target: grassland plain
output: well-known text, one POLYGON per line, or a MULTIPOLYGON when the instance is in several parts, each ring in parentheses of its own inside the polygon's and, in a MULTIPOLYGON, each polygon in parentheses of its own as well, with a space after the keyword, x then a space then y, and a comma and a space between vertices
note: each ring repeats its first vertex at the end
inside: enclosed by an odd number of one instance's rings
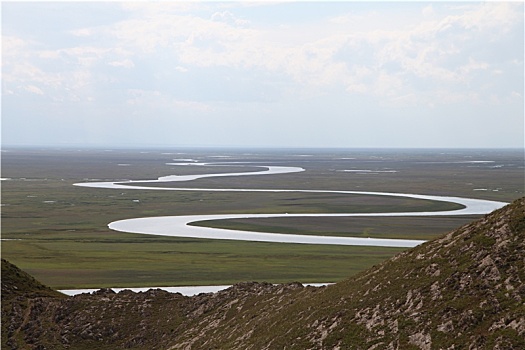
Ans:
MULTIPOLYGON (((2 154, 2 255, 53 288, 78 288, 228 284, 242 281, 299 282, 338 281, 384 260, 402 250, 397 248, 351 247, 223 241, 147 236, 114 232, 107 228, 108 222, 128 218, 146 216, 231 213, 293 213, 434 210, 454 209, 456 205, 412 199, 332 194, 220 192, 117 190, 74 187, 73 183, 88 181, 110 181, 152 179, 162 176, 259 170, 252 165, 300 166, 306 169, 302 173, 262 176, 212 178, 172 184, 177 187, 221 188, 268 188, 380 191, 460 196, 509 202, 523 195, 523 150, 219 150, 197 149, 167 150, 72 150, 5 149, 2 154), (250 162, 246 168, 237 163, 234 167, 166 165, 167 163, 188 162, 188 159, 207 163, 250 162)), ((474 216, 450 217, 395 218, 284 218, 215 222, 211 225, 272 232, 422 239, 434 238, 472 220, 474 216)))

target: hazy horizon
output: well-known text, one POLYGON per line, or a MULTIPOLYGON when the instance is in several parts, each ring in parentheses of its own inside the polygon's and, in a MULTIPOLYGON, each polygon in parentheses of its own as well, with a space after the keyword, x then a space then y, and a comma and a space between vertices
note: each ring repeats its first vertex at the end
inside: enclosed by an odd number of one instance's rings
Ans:
POLYGON ((153 2, 2 2, 2 147, 161 148, 215 148, 434 149, 523 149, 524 142, 524 4, 520 2, 339 2, 153 2))
POLYGON ((163 145, 141 144, 103 145, 105 144, 94 145, 72 144, 18 144, 4 144, 0 147, 2 152, 7 152, 10 150, 35 150, 39 149, 44 150, 76 150, 111 151, 115 150, 134 151, 178 151, 189 150, 193 151, 204 150, 229 151, 245 151, 249 150, 258 151, 272 151, 293 150, 330 151, 430 151, 445 151, 449 150, 466 151, 525 151, 525 147, 354 147, 337 147, 321 146, 317 147, 307 146, 248 146, 224 145, 163 145))

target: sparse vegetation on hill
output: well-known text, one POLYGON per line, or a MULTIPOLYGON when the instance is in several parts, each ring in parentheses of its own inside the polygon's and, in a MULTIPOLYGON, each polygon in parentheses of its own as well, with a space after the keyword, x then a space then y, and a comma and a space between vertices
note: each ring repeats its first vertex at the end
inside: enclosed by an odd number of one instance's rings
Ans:
POLYGON ((2 258, 1 269, 1 282, 2 286, 1 293, 2 291, 1 297, 2 301, 9 300, 19 297, 29 298, 44 297, 64 297, 66 296, 44 285, 28 274, 6 260, 2 258))
POLYGON ((19 272, 18 279, 13 277, 18 270, 2 259, 2 349, 116 349, 123 348, 146 349, 425 349, 525 349, 525 197, 513 203, 479 220, 401 254, 365 272, 335 285, 321 288, 304 287, 299 284, 274 285, 265 283, 241 283, 221 292, 188 297, 157 290, 140 293, 125 291, 118 293, 108 290, 66 298, 43 287, 27 275, 19 272))

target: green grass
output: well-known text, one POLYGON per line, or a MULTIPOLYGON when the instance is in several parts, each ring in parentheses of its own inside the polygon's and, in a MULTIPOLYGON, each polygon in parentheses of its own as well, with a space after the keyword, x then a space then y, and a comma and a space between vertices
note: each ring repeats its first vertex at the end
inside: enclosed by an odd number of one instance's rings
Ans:
POLYGON ((197 222, 191 225, 199 226, 251 231, 293 234, 341 236, 345 237, 410 239, 427 240, 432 239, 447 232, 454 227, 458 227, 474 220, 477 216, 443 216, 441 217, 344 217, 325 218, 321 217, 315 218, 302 217, 251 219, 212 220, 197 222))
POLYGON ((205 240, 171 238, 111 233, 106 235, 56 236, 49 235, 45 238, 32 238, 25 240, 4 242, 5 258, 37 277, 44 283, 59 288, 117 287, 228 284, 244 281, 267 281, 276 283, 293 281, 310 282, 334 282, 380 262, 403 250, 398 248, 329 246, 205 240))
MULTIPOLYGON (((230 171, 222 167, 186 167, 164 165, 177 157, 216 161, 213 152, 193 151, 185 155, 164 155, 159 150, 144 154, 137 151, 56 151, 19 150, 2 153, 2 176, 13 180, 2 181, 2 239, 11 239, 2 241, 2 256, 51 286, 61 288, 211 284, 226 284, 248 280, 286 282, 297 280, 303 282, 338 281, 388 258, 401 250, 390 248, 350 247, 203 240, 134 235, 109 231, 107 223, 117 220, 145 216, 236 213, 307 213, 430 210, 450 210, 458 207, 454 204, 403 198, 317 193, 271 193, 115 190, 74 187, 73 183, 96 179, 102 180, 149 179, 172 174, 189 174, 230 171), (131 164, 125 167, 117 164, 131 164)), ((512 166, 492 169, 486 165, 472 166, 453 162, 464 159, 465 150, 456 155, 420 154, 416 152, 384 153, 380 163, 372 151, 353 152, 357 160, 343 160, 344 151, 317 153, 307 159, 273 151, 247 155, 235 152, 229 161, 256 161, 265 164, 301 166, 308 170, 302 173, 250 177, 203 179, 174 185, 178 187, 355 190, 450 195, 510 201, 523 195, 523 168, 512 166), (337 171, 352 168, 363 169, 372 168, 395 168, 399 173, 383 173, 372 176, 337 171), (499 189, 497 191, 472 191, 473 188, 499 189), (428 163, 428 159, 452 163, 428 163)), ((226 221, 207 223, 215 226, 271 232, 393 238, 429 239, 449 231, 476 218, 472 217, 407 218, 290 218, 226 221)), ((468 159, 498 158, 507 164, 523 164, 520 152, 502 154, 481 154, 471 151, 468 159)))

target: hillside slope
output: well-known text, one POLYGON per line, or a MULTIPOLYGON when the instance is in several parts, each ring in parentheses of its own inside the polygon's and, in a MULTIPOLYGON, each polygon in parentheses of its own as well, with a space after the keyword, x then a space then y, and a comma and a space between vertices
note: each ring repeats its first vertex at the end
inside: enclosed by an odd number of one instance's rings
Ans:
POLYGON ((218 293, 187 297, 158 290, 139 293, 102 290, 94 294, 64 298, 59 294, 9 293, 4 300, 4 274, 2 278, 2 348, 17 349, 106 349, 130 348, 139 349, 426 349, 525 349, 525 197, 503 208, 440 238, 412 249, 357 276, 332 286, 321 288, 304 287, 300 284, 274 285, 263 283, 243 283, 218 293))
POLYGON ((173 349, 183 349, 191 343, 196 348, 306 349, 412 349, 525 349, 525 198, 514 203, 438 239, 424 244, 399 255, 388 261, 344 282, 310 293, 305 290, 289 293, 285 296, 269 295, 251 299, 232 299, 231 304, 200 317, 173 349))

